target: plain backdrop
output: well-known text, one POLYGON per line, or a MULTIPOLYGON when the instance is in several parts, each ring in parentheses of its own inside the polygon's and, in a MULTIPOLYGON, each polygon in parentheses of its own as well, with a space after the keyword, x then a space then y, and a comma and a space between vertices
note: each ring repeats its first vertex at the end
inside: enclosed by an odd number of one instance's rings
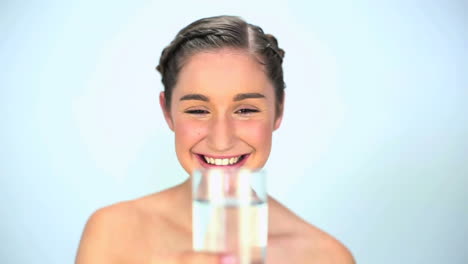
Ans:
POLYGON ((162 50, 182 27, 199 18, 223 14, 238 15, 277 37, 286 54, 284 68, 287 87, 285 116, 282 126, 274 135, 273 151, 267 166, 269 192, 304 219, 338 238, 352 251, 358 263, 468 263, 468 132, 467 1, 205 1, 5 1, 0 2, 0 209, 0 263, 72 263, 87 219, 96 209, 121 201, 140 197, 178 184, 188 177, 176 160, 172 132, 167 128, 158 104, 158 94, 162 89, 159 73, 154 70, 162 50))

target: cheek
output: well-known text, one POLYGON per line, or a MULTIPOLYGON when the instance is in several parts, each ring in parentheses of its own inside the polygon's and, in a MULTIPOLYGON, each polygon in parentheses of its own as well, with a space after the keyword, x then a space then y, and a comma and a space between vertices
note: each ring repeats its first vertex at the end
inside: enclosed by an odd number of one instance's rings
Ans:
POLYGON ((202 138, 205 131, 207 129, 198 122, 191 120, 175 120, 174 129, 175 136, 176 140, 176 146, 179 150, 184 149, 190 148, 202 138))
POLYGON ((250 122, 245 122, 241 124, 239 130, 240 134, 239 136, 244 139, 247 143, 253 147, 258 151, 265 151, 269 153, 269 150, 271 146, 272 134, 273 131, 270 122, 256 121, 248 121, 250 122))

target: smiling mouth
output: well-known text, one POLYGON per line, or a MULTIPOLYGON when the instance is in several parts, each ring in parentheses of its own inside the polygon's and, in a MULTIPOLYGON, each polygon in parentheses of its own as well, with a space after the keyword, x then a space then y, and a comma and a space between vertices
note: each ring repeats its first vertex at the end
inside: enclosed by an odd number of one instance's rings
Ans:
POLYGON ((204 163, 209 165, 216 166, 232 166, 238 164, 239 164, 249 155, 247 154, 242 154, 244 155, 230 157, 224 158, 217 158, 206 156, 201 154, 197 154, 204 163))

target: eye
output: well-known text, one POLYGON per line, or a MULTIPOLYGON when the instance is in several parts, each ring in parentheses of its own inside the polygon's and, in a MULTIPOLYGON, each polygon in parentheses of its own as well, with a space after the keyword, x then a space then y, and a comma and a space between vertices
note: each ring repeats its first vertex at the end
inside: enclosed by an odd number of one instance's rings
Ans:
POLYGON ((206 110, 200 109, 194 109, 190 110, 186 110, 185 113, 189 114, 198 115, 203 115, 208 114, 210 113, 206 110))
POLYGON ((259 110, 250 108, 243 108, 238 110, 235 112, 238 114, 244 115, 247 115, 260 112, 259 110))

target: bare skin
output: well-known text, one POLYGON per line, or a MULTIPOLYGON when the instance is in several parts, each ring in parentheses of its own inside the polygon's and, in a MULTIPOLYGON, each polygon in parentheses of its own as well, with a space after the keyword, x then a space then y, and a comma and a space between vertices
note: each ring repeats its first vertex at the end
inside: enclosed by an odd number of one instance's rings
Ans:
MULTIPOLYGON (((269 156, 273 131, 279 127, 282 119, 282 113, 276 113, 275 91, 263 68, 251 54, 243 50, 221 49, 213 51, 201 52, 192 55, 181 70, 177 84, 173 91, 170 107, 166 105, 165 94, 160 93, 160 104, 169 128, 175 133, 176 154, 181 165, 190 176, 196 168, 208 166, 207 161, 199 157, 217 158, 246 156, 243 167, 254 169, 263 167, 269 156)), ((98 210, 89 220, 84 231, 76 261, 77 264, 104 264, 108 263, 157 264, 195 263, 204 264, 218 263, 231 264, 236 262, 221 254, 196 253, 192 251, 191 196, 190 179, 182 184, 167 190, 135 200, 121 203, 98 210)), ((303 221, 286 208, 273 199, 269 197, 269 214, 267 264, 326 263, 346 264, 355 262, 348 250, 339 242, 327 234, 303 221)))
MULTIPOLYGON (((87 224, 82 237, 75 264, 110 263, 117 264, 122 263, 143 264, 174 263, 236 263, 231 261, 223 261, 219 255, 207 254, 196 254, 192 252, 191 235, 192 231, 191 220, 191 205, 190 180, 170 189, 135 200, 119 203, 99 210, 92 215, 87 224)), ((267 258, 266 263, 271 264, 288 263, 293 264, 298 263, 344 263, 355 263, 351 254, 342 244, 324 232, 300 219, 285 207, 270 197, 269 202, 269 224, 267 258)))

